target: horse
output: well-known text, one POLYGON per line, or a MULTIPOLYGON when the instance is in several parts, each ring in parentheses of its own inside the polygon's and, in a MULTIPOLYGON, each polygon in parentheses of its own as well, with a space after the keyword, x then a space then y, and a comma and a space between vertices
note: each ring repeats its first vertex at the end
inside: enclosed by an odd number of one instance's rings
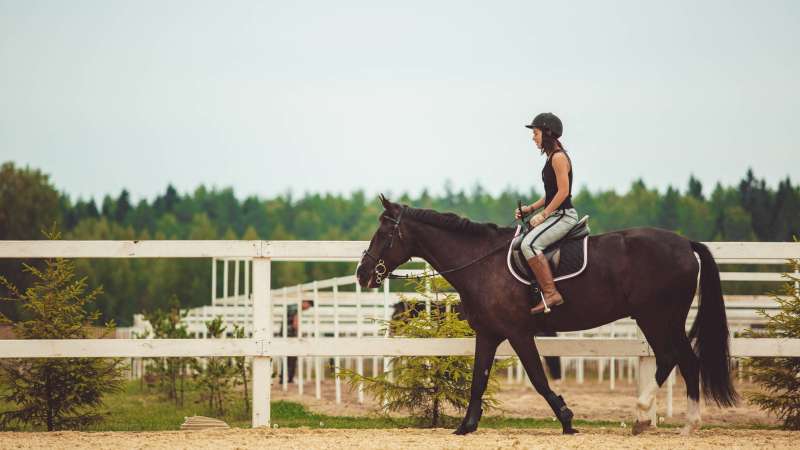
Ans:
POLYGON ((636 421, 631 431, 636 435, 651 426, 647 413, 658 389, 677 364, 686 384, 688 400, 687 421, 681 433, 688 434, 700 427, 699 401, 701 382, 703 394, 723 407, 733 406, 739 401, 730 376, 729 336, 718 268, 708 248, 673 232, 656 228, 642 227, 589 236, 587 266, 580 276, 558 282, 558 288, 566 302, 546 314, 532 316, 529 312, 533 298, 530 287, 515 280, 507 268, 504 251, 516 233, 514 228, 474 222, 455 214, 415 208, 394 203, 381 195, 380 200, 384 210, 379 216, 379 224, 356 269, 357 280, 363 288, 375 288, 399 266, 415 257, 424 259, 458 291, 468 323, 476 331, 475 354, 470 399, 463 419, 453 434, 464 435, 476 430, 482 414, 481 401, 498 345, 507 339, 520 359, 535 389, 547 402, 560 422, 564 434, 577 433, 572 426, 573 414, 562 397, 552 391, 545 375, 533 336, 538 332, 574 331, 594 328, 625 317, 633 317, 655 354, 657 368, 655 377, 647 382, 636 402, 636 421), (688 335, 685 331, 688 313, 698 286, 698 273, 700 297, 699 311, 688 335))

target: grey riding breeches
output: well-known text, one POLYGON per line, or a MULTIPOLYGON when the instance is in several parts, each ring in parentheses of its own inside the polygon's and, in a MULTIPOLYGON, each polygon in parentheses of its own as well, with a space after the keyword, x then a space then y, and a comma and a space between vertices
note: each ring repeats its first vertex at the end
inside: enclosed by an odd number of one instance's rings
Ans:
POLYGON ((543 252, 545 248, 554 243, 566 235, 579 220, 577 212, 574 208, 556 211, 548 217, 540 224, 528 232, 521 244, 521 249, 526 258, 529 259, 543 252))

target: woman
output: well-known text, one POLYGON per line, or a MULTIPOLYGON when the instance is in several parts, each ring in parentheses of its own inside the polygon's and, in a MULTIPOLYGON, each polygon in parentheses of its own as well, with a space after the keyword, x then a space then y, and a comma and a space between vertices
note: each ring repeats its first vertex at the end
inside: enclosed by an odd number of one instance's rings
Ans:
MULTIPOLYGON (((531 124, 525 126, 533 130, 533 139, 537 147, 547 158, 542 173, 542 178, 546 195, 533 203, 522 207, 522 214, 528 214, 543 207, 544 209, 530 219, 530 224, 532 228, 524 238, 521 247, 523 253, 539 284, 542 294, 542 302, 531 308, 531 314, 546 313, 552 307, 562 304, 564 300, 555 287, 549 265, 544 255, 544 249, 564 236, 578 222, 578 215, 571 202, 571 190, 573 178, 571 161, 559 140, 563 131, 562 121, 552 113, 541 113, 534 118, 531 124)), ((516 217, 520 218, 519 208, 515 213, 516 217)))

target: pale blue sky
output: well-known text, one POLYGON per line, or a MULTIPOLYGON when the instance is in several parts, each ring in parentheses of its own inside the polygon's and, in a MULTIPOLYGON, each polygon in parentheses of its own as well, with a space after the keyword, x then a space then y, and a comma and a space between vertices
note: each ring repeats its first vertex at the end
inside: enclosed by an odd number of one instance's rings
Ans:
POLYGON ((541 162, 523 125, 540 111, 555 111, 565 122, 564 143, 574 159, 576 183, 594 189, 626 189, 636 177, 658 187, 685 186, 690 172, 700 178, 708 191, 713 183, 735 184, 750 166, 773 185, 790 174, 797 183, 800 154, 800 1, 463 2, 425 1, 420 2, 60 1, 0 0, 0 160, 32 165, 51 174, 55 184, 75 196, 99 196, 128 188, 134 199, 154 196, 170 182, 183 192, 201 185, 235 188, 238 196, 313 191, 417 192, 424 186, 440 192, 446 178, 457 188, 469 188, 478 182, 494 193, 509 185, 524 189, 540 184, 541 162))

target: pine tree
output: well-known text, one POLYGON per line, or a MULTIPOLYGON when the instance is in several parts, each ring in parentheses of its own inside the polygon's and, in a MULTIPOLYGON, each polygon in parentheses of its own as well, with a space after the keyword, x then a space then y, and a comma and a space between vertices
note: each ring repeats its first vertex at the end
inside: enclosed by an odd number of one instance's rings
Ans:
MULTIPOLYGON (((800 431, 800 357, 778 357, 776 358, 753 358, 748 361, 748 370, 754 380, 764 388, 765 392, 748 393, 747 397, 750 402, 774 414, 783 421, 783 428, 800 431)), ((797 288, 800 278, 795 275, 800 268, 800 260, 792 260, 790 264, 791 272, 784 275, 787 279, 783 293, 775 296, 780 310, 776 315, 770 315, 763 311, 759 311, 767 320, 765 330, 747 330, 746 337, 759 337, 800 339, 800 293, 797 288)))
MULTIPOLYGON (((185 379, 193 358, 179 357, 159 357, 150 359, 154 363, 148 366, 148 372, 157 378, 159 390, 169 399, 173 400, 176 406, 183 406, 185 389, 185 379)), ((182 321, 186 314, 180 312, 180 303, 177 297, 173 295, 170 300, 169 310, 165 311, 160 309, 144 314, 146 319, 151 325, 153 332, 153 337, 157 339, 185 339, 189 337, 187 327, 182 321)))
MULTIPOLYGON (((210 411, 222 417, 225 413, 225 403, 233 382, 233 378, 236 374, 236 367, 231 364, 230 358, 226 357, 207 357, 205 367, 197 360, 194 368, 196 376, 197 385, 201 392, 201 397, 208 401, 208 406, 210 411)), ((218 316, 211 321, 206 322, 207 331, 209 338, 221 338, 225 332, 226 327, 223 323, 222 318, 218 316)))
MULTIPOLYGON (((250 370, 250 365, 245 357, 241 356, 242 357, 234 357, 235 370, 237 374, 237 378, 233 381, 235 385, 243 384, 243 394, 244 410, 248 415, 250 412, 250 404, 248 392, 248 374, 250 370)), ((233 338, 242 339, 247 338, 244 327, 234 324, 233 338)))
MULTIPOLYGON (((342 369, 339 373, 353 390, 363 382, 365 391, 382 400, 379 404, 380 412, 408 411, 423 425, 437 427, 442 425, 444 417, 443 412, 446 405, 463 412, 469 403, 474 358, 457 356, 410 356, 393 358, 390 371, 372 376, 363 376, 353 371, 342 369)), ((427 291, 425 281, 417 281, 414 286, 417 293, 432 302, 430 312, 419 302, 401 295, 401 299, 406 305, 405 311, 395 315, 391 321, 380 321, 390 330, 392 335, 408 338, 450 338, 474 336, 474 332, 464 320, 459 319, 456 307, 458 300, 447 282, 441 276, 429 280, 432 293, 427 291)), ((495 373, 513 363, 511 359, 495 361, 495 370, 491 374, 482 402, 483 409, 497 408, 498 401, 493 397, 499 387, 495 373)))
MULTIPOLYGON (((97 411, 103 404, 103 395, 122 390, 122 359, 80 358, 0 359, 0 385, 3 389, 0 400, 17 407, 0 413, 0 429, 15 424, 26 424, 46 427, 48 431, 80 428, 100 421, 103 417, 97 411)), ((45 260, 43 270, 24 263, 24 270, 34 277, 33 285, 22 293, 4 277, 0 276, 0 284, 11 293, 2 300, 19 302, 25 319, 13 322, 14 333, 18 339, 77 339, 96 338, 91 327, 100 317, 100 311, 92 310, 96 298, 103 290, 99 287, 87 292, 86 278, 75 279, 73 262, 63 259, 45 260)), ((102 338, 113 333, 115 326, 113 321, 106 323, 102 338)), ((58 234, 54 231, 47 235, 52 239, 58 239, 58 234)), ((0 322, 12 322, 0 314, 0 322)))

